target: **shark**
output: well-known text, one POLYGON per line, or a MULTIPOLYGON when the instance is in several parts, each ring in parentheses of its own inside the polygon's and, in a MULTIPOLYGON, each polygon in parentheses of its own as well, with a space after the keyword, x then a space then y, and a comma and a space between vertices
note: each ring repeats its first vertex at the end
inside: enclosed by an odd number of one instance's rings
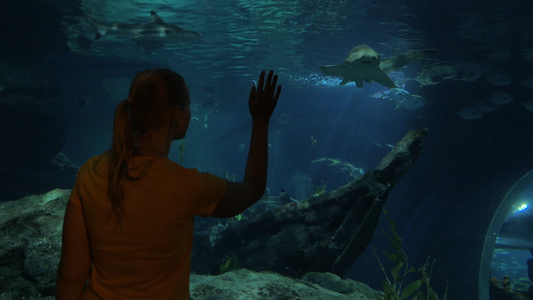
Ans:
POLYGON ((332 76, 337 76, 344 77, 340 85, 345 85, 350 82, 355 82, 358 88, 364 88, 364 82, 370 83, 374 81, 388 88, 397 88, 397 85, 391 80, 387 74, 421 58, 427 55, 437 53, 436 49, 425 49, 412 51, 390 57, 381 61, 377 52, 365 44, 361 44, 352 48, 344 62, 339 65, 323 65, 319 67, 324 74, 332 76))
POLYGON ((95 39, 99 39, 103 36, 109 35, 122 36, 131 36, 134 40, 141 41, 147 40, 152 41, 177 40, 186 37, 194 37, 201 36, 201 34, 197 32, 177 26, 173 24, 169 24, 163 21, 156 12, 150 10, 151 20, 149 23, 135 24, 124 24, 116 21, 112 24, 109 24, 96 19, 82 12, 83 18, 96 30, 95 39))

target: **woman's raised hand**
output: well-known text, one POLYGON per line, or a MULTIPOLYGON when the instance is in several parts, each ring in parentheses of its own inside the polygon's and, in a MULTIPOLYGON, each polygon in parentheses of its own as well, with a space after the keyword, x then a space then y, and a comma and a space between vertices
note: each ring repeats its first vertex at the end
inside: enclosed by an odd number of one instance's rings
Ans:
POLYGON ((273 71, 270 71, 265 82, 265 71, 262 71, 258 82, 257 87, 252 86, 249 99, 249 108, 252 119, 256 120, 261 119, 268 122, 275 108, 281 91, 281 85, 276 86, 278 77, 273 71))

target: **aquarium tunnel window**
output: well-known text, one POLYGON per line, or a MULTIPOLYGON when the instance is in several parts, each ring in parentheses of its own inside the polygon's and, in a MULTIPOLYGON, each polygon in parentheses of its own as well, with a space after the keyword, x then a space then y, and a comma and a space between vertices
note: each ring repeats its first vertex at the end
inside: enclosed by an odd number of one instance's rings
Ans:
POLYGON ((533 193, 533 170, 531 170, 514 184, 502 200, 492 219, 486 236, 481 258, 479 277, 479 300, 500 299, 504 295, 510 299, 529 299, 533 293, 533 193))

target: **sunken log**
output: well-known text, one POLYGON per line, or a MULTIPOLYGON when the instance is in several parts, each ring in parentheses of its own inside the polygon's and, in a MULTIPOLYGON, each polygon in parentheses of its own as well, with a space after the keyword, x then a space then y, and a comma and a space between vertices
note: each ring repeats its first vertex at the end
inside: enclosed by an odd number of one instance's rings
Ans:
POLYGON ((374 170, 368 172, 361 177, 335 190, 317 197, 288 204, 280 208, 262 213, 252 218, 224 225, 215 225, 195 234, 192 261, 192 271, 202 274, 217 274, 235 268, 245 268, 257 271, 271 271, 297 278, 310 271, 334 273, 342 277, 346 274, 371 241, 384 205, 392 188, 408 171, 414 164, 423 147, 423 139, 427 136, 428 129, 410 130, 383 159, 374 170))

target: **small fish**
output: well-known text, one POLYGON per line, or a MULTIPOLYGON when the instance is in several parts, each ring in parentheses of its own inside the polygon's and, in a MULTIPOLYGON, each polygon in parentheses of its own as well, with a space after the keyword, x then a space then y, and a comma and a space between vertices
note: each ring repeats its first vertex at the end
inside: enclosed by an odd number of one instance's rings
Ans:
POLYGON ((476 104, 475 107, 479 109, 484 113, 491 112, 498 110, 501 107, 498 105, 493 103, 489 100, 484 100, 486 101, 482 101, 476 104))
POLYGON ((471 106, 470 107, 466 107, 455 113, 464 119, 467 120, 479 119, 483 117, 483 112, 479 107, 471 106))
POLYGON ((522 81, 522 83, 525 87, 529 89, 533 89, 533 77, 529 77, 531 78, 528 78, 522 81))
POLYGON ((504 74, 497 74, 499 75, 494 75, 489 78, 489 81, 495 86, 508 86, 512 84, 513 82, 512 78, 508 75, 504 74))
POLYGON ((402 89, 394 89, 387 93, 382 96, 382 100, 383 99, 396 102, 396 108, 401 107, 410 110, 418 110, 426 105, 427 101, 424 97, 417 95, 411 94, 407 91, 402 89))
POLYGON ((268 195, 268 193, 261 198, 258 203, 259 203, 263 204, 272 209, 284 206, 285 205, 292 202, 298 202, 297 200, 290 197, 287 192, 283 189, 282 188, 279 196, 272 196, 268 195))
POLYGON ((384 91, 382 94, 381 98, 385 100, 393 101, 397 103, 403 101, 406 97, 410 95, 410 93, 403 89, 401 89, 397 88, 399 89, 395 89, 388 91, 384 91))
POLYGON ((520 103, 520 105, 521 105, 526 109, 531 112, 533 112, 533 98, 531 99, 530 99, 524 102, 520 103))
POLYGON ((375 142, 372 142, 372 144, 378 147, 383 148, 387 148, 394 149, 394 145, 390 144, 383 144, 375 142))
POLYGON ((456 113, 464 119, 478 119, 482 117, 487 113, 496 111, 501 107, 499 104, 495 104, 491 99, 487 99, 480 101, 473 106, 466 107, 456 113))
POLYGON ((493 94, 490 99, 491 102, 499 105, 509 103, 513 101, 514 101, 514 97, 510 94, 506 92, 499 92, 494 94, 493 94))
POLYGON ((427 102, 427 100, 423 97, 418 95, 414 95, 410 94, 412 95, 407 96, 403 101, 399 103, 400 106, 412 111, 417 110, 425 106, 427 102))

